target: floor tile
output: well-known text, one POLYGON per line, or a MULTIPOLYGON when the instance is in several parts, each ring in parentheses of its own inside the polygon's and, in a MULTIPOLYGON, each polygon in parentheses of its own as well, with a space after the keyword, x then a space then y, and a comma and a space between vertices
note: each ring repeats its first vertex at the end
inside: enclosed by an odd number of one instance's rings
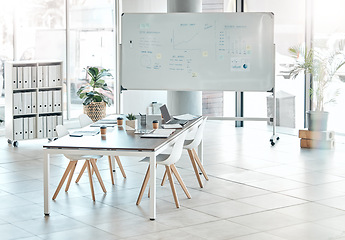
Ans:
POLYGON ((324 240, 337 239, 337 237, 343 236, 343 232, 323 227, 314 223, 302 223, 304 224, 300 224, 283 228, 278 229, 270 231, 268 231, 268 233, 281 237, 287 240, 297 240, 295 239, 302 240, 324 240))

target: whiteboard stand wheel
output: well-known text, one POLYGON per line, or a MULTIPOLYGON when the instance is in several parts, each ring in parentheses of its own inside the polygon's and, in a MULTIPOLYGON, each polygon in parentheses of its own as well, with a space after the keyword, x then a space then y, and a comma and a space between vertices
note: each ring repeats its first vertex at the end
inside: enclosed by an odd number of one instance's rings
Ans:
POLYGON ((9 139, 7 140, 8 144, 12 144, 12 141, 9 139))
POLYGON ((19 144, 18 141, 14 140, 16 141, 13 141, 13 145, 14 147, 18 147, 19 144))
POLYGON ((271 138, 270 139, 271 145, 274 146, 279 139, 280 139, 278 135, 276 133, 274 136, 273 134, 271 138))

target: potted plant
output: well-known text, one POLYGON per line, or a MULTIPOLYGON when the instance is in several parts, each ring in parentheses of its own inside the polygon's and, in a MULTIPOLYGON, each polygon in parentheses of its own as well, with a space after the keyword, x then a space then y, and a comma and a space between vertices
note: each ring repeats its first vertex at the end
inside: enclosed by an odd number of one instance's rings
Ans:
POLYGON ((290 76, 293 80, 302 72, 311 74, 312 78, 313 86, 310 90, 310 96, 312 100, 312 110, 307 112, 307 116, 308 130, 313 131, 327 131, 328 112, 324 111, 324 105, 328 103, 334 103, 337 95, 338 91, 332 94, 328 94, 328 88, 336 73, 345 63, 345 55, 344 51, 345 41, 341 41, 335 49, 327 51, 322 51, 318 49, 311 49, 308 51, 304 46, 297 46, 289 48, 289 52, 295 61, 290 71, 290 76))
POLYGON ((110 92, 111 94, 111 89, 109 89, 104 79, 101 78, 108 77, 112 77, 111 73, 106 69, 100 69, 96 67, 90 67, 85 69, 90 77, 90 81, 86 84, 80 87, 78 91, 77 90, 77 94, 82 100, 83 98, 84 113, 88 115, 94 122, 100 120, 106 116, 106 105, 111 106, 111 99, 104 95, 105 92, 110 92))
POLYGON ((136 116, 133 114, 131 113, 127 115, 126 118, 127 118, 126 122, 126 126, 130 127, 132 129, 137 129, 138 127, 138 122, 136 116))

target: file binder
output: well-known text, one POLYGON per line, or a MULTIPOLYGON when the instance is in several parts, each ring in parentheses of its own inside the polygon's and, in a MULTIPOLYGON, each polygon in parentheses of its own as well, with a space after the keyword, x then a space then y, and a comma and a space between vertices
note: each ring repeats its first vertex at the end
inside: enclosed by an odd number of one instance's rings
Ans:
POLYGON ((42 78, 43 83, 42 86, 45 87, 49 87, 49 71, 48 66, 42 66, 43 80, 42 78))
POLYGON ((55 116, 47 116, 47 136, 48 138, 52 138, 53 136, 53 118, 55 121, 55 116))
POLYGON ((17 67, 17 87, 18 89, 22 89, 23 87, 22 81, 23 79, 23 67, 17 67))
POLYGON ((57 118, 57 125, 62 125, 63 123, 63 119, 61 115, 58 115, 57 118))
POLYGON ((53 112, 53 91, 47 91, 47 112, 53 112))
POLYGON ((40 87, 38 88, 43 87, 43 68, 42 66, 38 66, 37 69, 37 86, 40 87))
POLYGON ((43 92, 41 91, 39 91, 37 97, 37 107, 38 113, 42 113, 43 111, 43 92))
POLYGON ((34 121, 35 121, 35 117, 31 117, 29 118, 28 119, 28 128, 29 134, 28 138, 31 139, 35 138, 36 136, 35 132, 36 133, 34 126, 35 126, 34 121))
POLYGON ((22 140, 23 138, 23 118, 16 118, 14 119, 13 120, 13 128, 14 128, 13 130, 14 134, 13 139, 16 140, 22 140))
POLYGON ((48 111, 48 104, 47 93, 48 95, 47 91, 42 91, 42 107, 43 105, 42 110, 43 114, 44 113, 48 111))
POLYGON ((56 65, 56 86, 62 86, 62 76, 61 69, 61 65, 56 65))
POLYGON ((23 94, 25 94, 26 102, 25 100, 26 104, 26 113, 28 114, 32 113, 31 109, 32 105, 31 98, 31 92, 27 92, 23 94))
POLYGON ((26 96, 24 91, 22 94, 21 92, 21 110, 22 108, 21 114, 26 114, 27 112, 27 106, 26 99, 27 101, 26 96))
POLYGON ((47 138, 47 116, 43 116, 42 119, 42 124, 43 134, 43 138, 47 138))
POLYGON ((32 88, 36 88, 37 86, 37 68, 38 67, 35 66, 31 67, 31 86, 32 88))
POLYGON ((61 96, 61 92, 60 90, 57 90, 53 91, 53 112, 55 112, 62 111, 61 96))
POLYGON ((24 140, 29 139, 29 122, 28 118, 23 118, 23 138, 24 140))
POLYGON ((37 138, 44 138, 43 131, 43 117, 38 117, 37 124, 37 138))
POLYGON ((57 137, 57 133, 56 128, 58 120, 58 116, 56 114, 55 117, 54 115, 52 119, 53 123, 53 137, 57 137))
POLYGON ((30 88, 31 86, 31 67, 23 67, 23 88, 30 88))
POLYGON ((31 92, 31 112, 33 113, 37 113, 37 93, 35 92, 31 92))
POLYGON ((49 65, 49 87, 55 87, 56 85, 56 67, 55 65, 51 65, 50 67, 49 65))
POLYGON ((17 81, 17 67, 13 67, 12 70, 12 87, 13 89, 17 89, 18 88, 17 81))
POLYGON ((13 96, 13 114, 16 115, 20 114, 22 113, 21 104, 21 93, 14 93, 13 96))

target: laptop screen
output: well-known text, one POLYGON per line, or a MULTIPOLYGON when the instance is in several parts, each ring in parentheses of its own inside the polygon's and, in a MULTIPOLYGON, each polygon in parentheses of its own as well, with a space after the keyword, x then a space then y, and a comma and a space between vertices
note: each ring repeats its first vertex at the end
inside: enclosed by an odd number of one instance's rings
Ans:
POLYGON ((160 109, 161 113, 165 123, 169 122, 171 119, 171 117, 165 104, 161 106, 160 109))

